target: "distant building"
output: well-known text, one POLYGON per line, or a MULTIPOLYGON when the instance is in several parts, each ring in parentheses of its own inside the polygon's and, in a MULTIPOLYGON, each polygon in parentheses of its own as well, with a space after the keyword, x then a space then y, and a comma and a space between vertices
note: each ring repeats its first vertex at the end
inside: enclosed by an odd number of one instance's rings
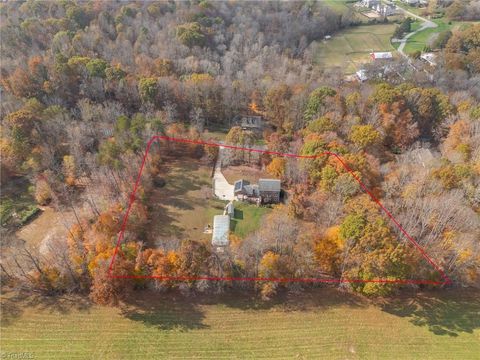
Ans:
POLYGON ((381 15, 384 16, 390 16, 395 14, 396 12, 396 7, 395 5, 385 4, 380 4, 376 6, 375 11, 381 15))
POLYGON ((393 56, 391 52, 372 52, 370 54, 373 60, 389 60, 393 58, 393 56))
POLYGON ((324 36, 324 39, 327 40, 331 39, 331 35, 328 35, 324 36))
POLYGON ((361 6, 369 8, 372 8, 380 4, 380 0, 362 0, 360 3, 361 6))
POLYGON ((234 187, 234 195, 240 200, 254 202, 258 204, 265 203, 280 203, 281 181, 276 179, 260 179, 258 184, 251 184, 247 181, 242 179, 235 182, 234 187))
POLYGON ((244 130, 262 131, 263 129, 263 120, 261 116, 255 115, 237 115, 233 120, 234 125, 239 126, 244 130))
POLYGON ((228 215, 231 218, 235 217, 234 216, 234 206, 233 201, 230 201, 225 207, 224 211, 224 215, 228 215))
POLYGON ((436 60, 436 54, 432 53, 424 53, 419 57, 430 65, 432 66, 436 66, 437 65, 436 60))
POLYGON ((215 215, 213 220, 212 243, 213 246, 227 246, 229 243, 230 219, 230 215, 215 215))
POLYGON ((409 5, 413 6, 417 6, 420 2, 419 0, 400 0, 403 2, 409 5))
POLYGON ((390 3, 386 3, 386 4, 383 3, 379 0, 363 0, 358 3, 360 6, 368 8, 376 12, 380 15, 385 16, 390 16, 395 14, 396 12, 396 6, 390 3))
POLYGON ((366 71, 363 69, 362 69, 358 71, 357 70, 356 75, 359 81, 363 82, 367 80, 368 80, 368 76, 366 75, 366 71))

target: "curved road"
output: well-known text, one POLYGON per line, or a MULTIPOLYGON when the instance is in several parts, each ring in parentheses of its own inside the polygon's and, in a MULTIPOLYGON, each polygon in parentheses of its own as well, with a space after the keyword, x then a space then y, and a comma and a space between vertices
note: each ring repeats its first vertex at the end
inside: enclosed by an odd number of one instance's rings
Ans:
POLYGON ((435 28, 439 26, 435 23, 427 19, 413 13, 398 6, 396 7, 406 14, 412 17, 420 20, 424 22, 423 23, 421 27, 415 31, 408 34, 400 41, 400 45, 397 50, 402 56, 407 57, 407 53, 406 55, 403 50, 407 42, 408 38, 409 38, 415 34, 428 28, 435 28))

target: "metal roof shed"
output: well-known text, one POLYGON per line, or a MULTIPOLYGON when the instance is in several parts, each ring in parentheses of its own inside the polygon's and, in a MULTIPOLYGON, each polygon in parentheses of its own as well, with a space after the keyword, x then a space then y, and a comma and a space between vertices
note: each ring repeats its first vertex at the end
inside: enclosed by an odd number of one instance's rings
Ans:
POLYGON ((228 238, 230 227, 230 216, 226 215, 215 215, 213 221, 212 244, 214 246, 226 246, 230 243, 228 238))

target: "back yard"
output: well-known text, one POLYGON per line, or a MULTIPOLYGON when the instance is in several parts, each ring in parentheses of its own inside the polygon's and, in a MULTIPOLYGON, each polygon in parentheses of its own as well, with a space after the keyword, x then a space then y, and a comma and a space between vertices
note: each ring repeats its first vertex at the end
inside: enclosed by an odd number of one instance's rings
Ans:
POLYGON ((480 295, 466 291, 434 292, 400 297, 396 300, 372 302, 354 295, 328 288, 324 288, 290 296, 283 295, 271 302, 262 302, 251 295, 235 292, 223 295, 198 295, 194 297, 183 297, 178 294, 138 293, 128 303, 116 308, 96 306, 79 297, 37 297, 15 298, 10 294, 2 294, 1 348, 3 353, 26 352, 36 359, 83 359, 87 358, 106 359, 157 359, 161 358, 196 359, 253 359, 281 358, 289 359, 477 359, 480 352, 480 295))

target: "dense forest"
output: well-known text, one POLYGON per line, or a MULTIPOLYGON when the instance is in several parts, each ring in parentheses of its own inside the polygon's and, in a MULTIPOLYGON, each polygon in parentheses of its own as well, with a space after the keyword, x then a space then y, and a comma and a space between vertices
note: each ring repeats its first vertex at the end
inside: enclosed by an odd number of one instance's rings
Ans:
MULTIPOLYGON (((438 67, 430 72, 410 70, 409 61, 421 69, 421 60, 394 59, 392 75, 373 76, 367 83, 345 81, 342 71, 326 71, 315 64, 312 43, 345 27, 356 26, 354 14, 338 14, 319 1, 266 2, 162 1, 155 2, 79 1, 28 1, 1 4, 1 186, 28 179, 29 191, 39 205, 74 214, 75 222, 68 224, 67 237, 53 239, 40 255, 16 243, 12 224, 2 228, 2 247, 8 247, 11 255, 1 263, 3 283, 49 292, 86 291, 98 303, 115 303, 133 289, 149 287, 157 291, 178 288, 184 291, 221 291, 232 287, 255 288, 267 299, 281 287, 299 290, 315 285, 299 283, 109 279, 107 273, 129 196, 148 141, 155 134, 206 141, 214 131, 228 132, 225 142, 250 147, 263 140, 268 150, 305 155, 335 153, 398 220, 454 282, 448 285, 480 287, 480 24, 449 34, 439 53, 438 67), (262 135, 230 126, 235 115, 250 112, 263 115, 269 125, 262 135)), ((229 252, 219 259, 208 243, 186 238, 165 249, 148 246, 146 230, 151 222, 148 198, 168 156, 187 156, 213 163, 215 155, 210 147, 169 144, 167 151, 152 150, 114 267, 115 275, 218 276, 279 278, 424 279, 443 281, 440 275, 420 254, 336 158, 329 155, 308 161, 272 156, 237 161, 254 162, 279 178, 288 195, 285 203, 277 206, 263 219, 261 228, 244 239, 232 239, 229 252)), ((370 283, 341 285, 366 295, 383 295, 407 285, 370 283)), ((453 18, 468 12, 451 8, 459 3, 453 1, 447 8, 453 18)))

